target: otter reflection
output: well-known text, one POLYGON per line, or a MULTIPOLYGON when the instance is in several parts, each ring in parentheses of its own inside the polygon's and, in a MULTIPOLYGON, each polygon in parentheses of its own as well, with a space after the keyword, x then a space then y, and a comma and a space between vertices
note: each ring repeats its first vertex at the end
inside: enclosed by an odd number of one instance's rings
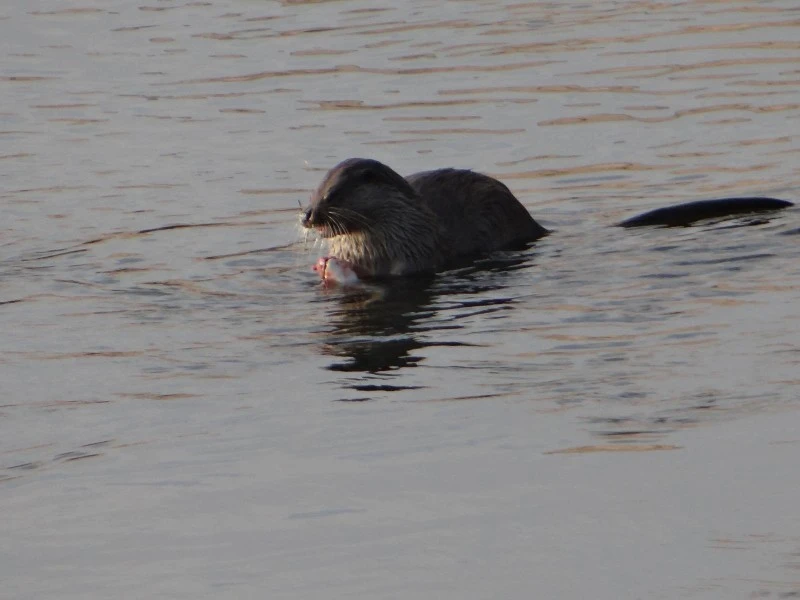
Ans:
POLYGON ((441 346, 468 346, 473 344, 453 340, 452 334, 441 340, 441 332, 461 330, 461 320, 480 314, 514 310, 515 298, 505 291, 509 272, 530 267, 534 253, 510 252, 497 254, 457 271, 450 272, 439 278, 414 277, 385 280, 372 287, 337 291, 336 302, 329 304, 328 321, 331 327, 324 337, 322 352, 337 359, 326 368, 338 372, 351 373, 352 377, 342 382, 344 387, 361 392, 391 391, 410 388, 394 385, 394 372, 418 365, 425 358, 419 351, 425 348, 441 346))

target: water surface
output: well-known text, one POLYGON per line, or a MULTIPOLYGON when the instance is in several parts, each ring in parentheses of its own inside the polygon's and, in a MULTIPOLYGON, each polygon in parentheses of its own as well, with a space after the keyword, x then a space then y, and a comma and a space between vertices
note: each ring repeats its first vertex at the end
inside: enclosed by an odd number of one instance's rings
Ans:
POLYGON ((759 194, 800 200, 800 15, 793 2, 364 2, 38 2, 14 0, 0 9, 4 67, 0 82, 0 386, 0 475, 3 503, 1 576, 10 598, 320 598, 324 597, 785 598, 800 594, 797 463, 800 307, 800 211, 673 229, 622 230, 608 226, 637 212, 689 199, 759 194), (422 283, 403 282, 355 291, 321 290, 310 267, 324 250, 298 231, 299 208, 330 166, 349 156, 373 156, 404 174, 439 166, 467 167, 500 177, 552 234, 525 251, 500 253, 422 283))

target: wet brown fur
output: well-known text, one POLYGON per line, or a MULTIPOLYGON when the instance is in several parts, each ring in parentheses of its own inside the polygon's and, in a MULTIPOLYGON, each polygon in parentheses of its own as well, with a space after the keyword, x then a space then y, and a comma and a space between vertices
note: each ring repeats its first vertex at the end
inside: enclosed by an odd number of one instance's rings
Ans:
POLYGON ((546 235, 547 231, 535 221, 504 184, 488 176, 464 170, 444 169, 419 173, 404 178, 378 161, 354 158, 342 162, 329 171, 314 194, 302 220, 303 226, 314 230, 328 242, 330 255, 351 263, 360 275, 373 276, 402 275, 438 271, 460 258, 524 244, 546 235))

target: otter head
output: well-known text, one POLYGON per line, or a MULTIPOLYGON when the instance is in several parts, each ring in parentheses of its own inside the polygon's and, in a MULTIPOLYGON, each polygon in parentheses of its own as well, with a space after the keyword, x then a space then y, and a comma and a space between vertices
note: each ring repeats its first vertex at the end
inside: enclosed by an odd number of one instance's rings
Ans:
POLYGON ((300 217, 302 226, 315 232, 327 241, 333 256, 351 263, 366 275, 395 275, 420 270, 420 265, 433 269, 438 258, 436 248, 438 229, 434 215, 418 201, 417 193, 404 178, 382 163, 371 159, 351 158, 340 163, 329 171, 311 198, 309 206, 300 217))
POLYGON ((352 158, 339 163, 328 172, 319 186, 312 195, 308 209, 303 214, 301 224, 308 229, 312 229, 323 238, 330 238, 370 230, 380 225, 381 214, 385 198, 393 198, 397 196, 405 196, 410 199, 417 195, 404 178, 388 167, 377 161, 369 159, 352 158))

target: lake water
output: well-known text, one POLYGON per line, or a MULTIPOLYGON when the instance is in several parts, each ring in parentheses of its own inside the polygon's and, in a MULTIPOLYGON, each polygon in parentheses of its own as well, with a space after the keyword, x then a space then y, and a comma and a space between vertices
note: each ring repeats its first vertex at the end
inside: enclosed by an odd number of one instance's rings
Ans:
POLYGON ((186 1, 8 0, 0 8, 3 66, 0 82, 0 482, 0 596, 13 599, 198 598, 598 598, 792 598, 800 596, 800 209, 679 229, 624 230, 608 226, 637 212, 686 200, 755 194, 800 200, 800 13, 794 0, 755 2, 560 2, 186 1), (553 234, 524 251, 501 253, 416 286, 404 282, 356 291, 322 290, 310 267, 323 250, 298 229, 299 209, 329 167, 348 156, 375 157, 404 174, 435 167, 466 167, 498 176, 553 234))

